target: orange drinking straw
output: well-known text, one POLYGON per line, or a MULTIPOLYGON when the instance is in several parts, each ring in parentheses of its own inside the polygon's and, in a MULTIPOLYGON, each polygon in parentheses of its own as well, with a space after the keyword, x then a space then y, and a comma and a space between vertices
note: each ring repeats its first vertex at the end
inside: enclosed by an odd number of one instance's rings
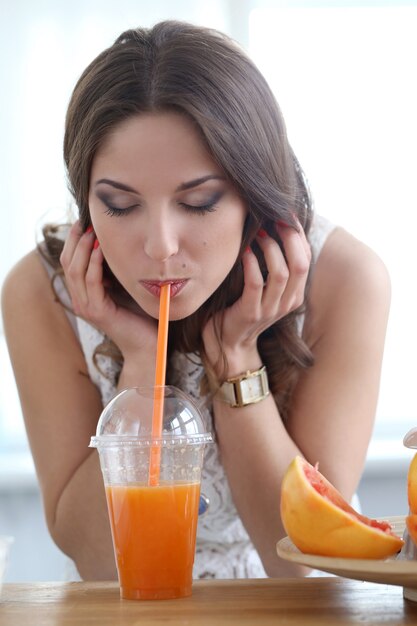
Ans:
POLYGON ((150 453, 150 459, 148 483, 151 487, 159 484, 161 449, 160 443, 155 443, 154 440, 160 438, 162 434, 163 413, 164 405, 164 392, 163 387, 165 384, 167 355, 168 331, 169 314, 170 300, 170 283, 161 285, 157 345, 154 398, 152 422, 152 443, 150 453))

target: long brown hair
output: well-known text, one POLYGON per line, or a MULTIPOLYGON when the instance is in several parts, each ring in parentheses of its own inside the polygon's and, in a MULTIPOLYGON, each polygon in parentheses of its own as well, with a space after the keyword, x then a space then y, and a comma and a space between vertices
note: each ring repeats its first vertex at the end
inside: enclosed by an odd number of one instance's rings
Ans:
MULTIPOLYGON (((280 219, 296 229, 296 216, 307 234, 310 226, 312 215, 310 195, 301 169, 288 141, 284 121, 275 99, 266 81, 252 62, 236 43, 217 31, 174 21, 164 21, 150 29, 138 28, 123 32, 111 47, 102 52, 84 71, 74 89, 67 112, 64 145, 64 156, 70 190, 77 204, 82 228, 86 229, 90 224, 88 197, 91 166, 97 150, 112 129, 127 118, 145 112, 179 111, 195 122, 212 156, 235 186, 248 208, 242 239, 241 252, 251 243, 265 272, 265 263, 253 237, 261 226, 280 243, 274 224, 280 219)), ((286 413, 289 395, 300 369, 312 364, 311 354, 297 331, 297 310, 278 321, 259 337, 258 348, 269 375, 271 387, 282 413, 286 413)), ((210 379, 211 370, 208 365, 200 332, 208 319, 231 304, 242 294, 243 278, 240 253, 233 268, 222 284, 198 310, 188 318, 170 323, 170 349, 200 354, 210 379)), ((53 234, 45 232, 46 243, 52 242, 53 234)), ((221 346, 221 322, 217 330, 221 346)))

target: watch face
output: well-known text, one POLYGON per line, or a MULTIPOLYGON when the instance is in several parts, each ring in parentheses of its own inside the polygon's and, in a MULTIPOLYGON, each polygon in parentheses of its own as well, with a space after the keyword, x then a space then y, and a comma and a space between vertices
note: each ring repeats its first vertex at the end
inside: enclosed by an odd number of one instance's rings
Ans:
POLYGON ((240 382, 241 393, 242 397, 242 401, 244 404, 249 403, 254 400, 259 398, 263 395, 263 391, 260 376, 256 376, 249 378, 245 379, 240 382))
POLYGON ((258 402, 268 396, 269 392, 268 380, 265 367, 264 365, 261 369, 254 372, 249 372, 229 381, 225 381, 221 387, 221 396, 223 400, 233 407, 239 407, 258 402))

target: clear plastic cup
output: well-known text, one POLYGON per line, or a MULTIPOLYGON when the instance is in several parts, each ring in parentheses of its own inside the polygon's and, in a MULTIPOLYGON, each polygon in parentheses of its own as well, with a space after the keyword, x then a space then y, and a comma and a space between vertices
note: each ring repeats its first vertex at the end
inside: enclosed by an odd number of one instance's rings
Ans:
MULTIPOLYGON (((413 561, 417 560, 417 548, 406 527, 403 534, 404 545, 400 553, 397 558, 399 560, 413 561)), ((417 428, 413 428, 407 432, 403 439, 404 446, 411 449, 417 449, 417 428)), ((405 587, 403 587, 403 594, 406 599, 417 602, 417 589, 405 587)), ((407 515, 411 515, 411 510, 409 510, 407 515)))
POLYGON ((105 407, 98 422, 96 436, 91 438, 90 446, 98 449, 105 487, 121 594, 124 599, 166 599, 190 596, 192 589, 192 571, 194 558, 200 491, 200 481, 205 445, 213 440, 206 428, 202 416, 190 397, 175 387, 167 386, 157 389, 164 394, 162 435, 159 439, 152 439, 152 421, 155 387, 131 388, 121 392, 105 407), (150 458, 156 451, 160 454, 158 485, 149 485, 150 458))
POLYGON ((13 537, 9 536, 0 536, 0 595, 1 593, 2 585, 5 572, 8 561, 10 546, 14 541, 13 537))

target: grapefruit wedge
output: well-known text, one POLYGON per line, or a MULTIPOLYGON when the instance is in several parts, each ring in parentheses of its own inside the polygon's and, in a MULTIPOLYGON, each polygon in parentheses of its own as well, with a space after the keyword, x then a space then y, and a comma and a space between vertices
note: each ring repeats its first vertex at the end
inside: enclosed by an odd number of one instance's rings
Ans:
POLYGON ((415 454, 411 461, 409 466, 407 480, 408 502, 411 514, 417 514, 417 454, 415 454))
POLYGON ((412 514, 406 517, 406 526, 409 534, 413 542, 417 545, 417 516, 416 514, 412 514))
POLYGON ((415 454, 410 463, 407 478, 407 491, 410 514, 406 518, 406 524, 408 532, 415 545, 417 545, 417 454, 415 454))
POLYGON ((398 552, 404 544, 403 540, 393 532, 389 522, 370 519, 356 512, 326 478, 314 467, 297 455, 290 464, 283 478, 281 496, 281 516, 285 530, 296 547, 302 552, 310 554, 343 558, 368 559, 383 559, 398 552))

